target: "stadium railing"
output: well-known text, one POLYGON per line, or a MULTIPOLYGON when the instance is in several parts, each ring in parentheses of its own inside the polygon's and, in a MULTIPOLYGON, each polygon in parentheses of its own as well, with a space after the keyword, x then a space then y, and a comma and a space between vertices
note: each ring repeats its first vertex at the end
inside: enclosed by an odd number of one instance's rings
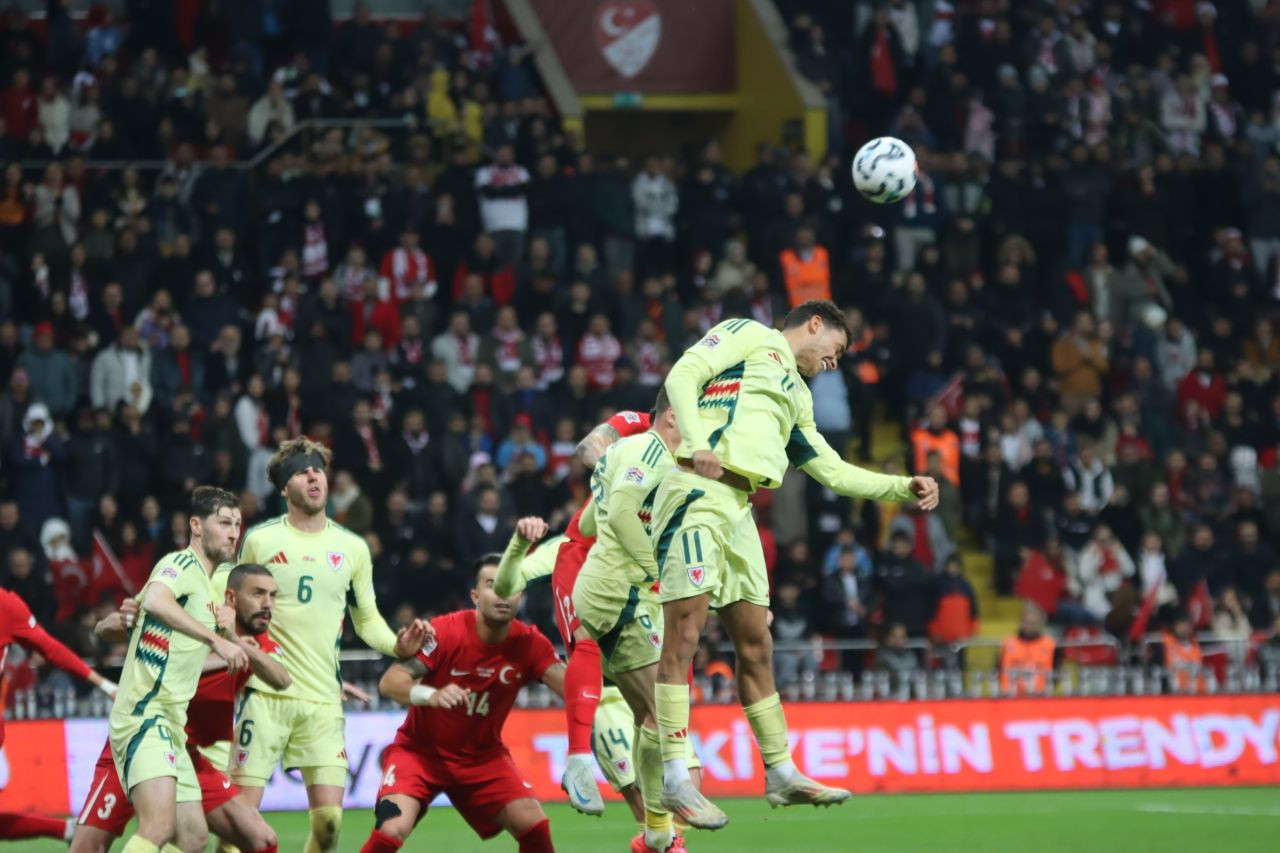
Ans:
MULTIPOLYGON (((1061 640, 1062 660, 1046 678, 1042 689, 1035 689, 1036 672, 1011 672, 1009 689, 1002 689, 998 663, 994 666, 966 665, 968 655, 978 650, 997 650, 1001 641, 979 637, 941 648, 917 639, 905 645, 918 654, 919 668, 904 672, 876 668, 874 654, 881 646, 871 640, 836 640, 823 638, 775 643, 775 669, 784 701, 897 701, 994 698, 1003 696, 1082 697, 1270 693, 1280 691, 1280 668, 1262 666, 1250 661, 1250 641, 1204 634, 1199 636, 1205 663, 1171 672, 1153 662, 1152 652, 1163 639, 1158 635, 1147 636, 1141 643, 1125 644, 1109 637, 1061 640), (1073 657, 1071 653, 1102 650, 1115 654, 1104 663, 1089 663, 1089 657, 1073 657), (842 668, 840 662, 855 661, 856 667, 842 668)), ((80 686, 56 675, 30 689, 14 691, 5 713, 8 719, 26 719, 106 716, 111 702, 96 690, 83 694, 80 686)), ((374 697, 373 709, 394 707, 377 695, 377 683, 387 664, 384 657, 370 650, 347 650, 340 653, 344 677, 374 697)), ((697 676, 694 684, 699 702, 726 704, 737 701, 733 682, 697 676)), ((535 708, 559 706, 559 701, 544 685, 527 687, 518 705, 535 708)), ((732 647, 725 643, 713 651, 731 661, 732 647)))

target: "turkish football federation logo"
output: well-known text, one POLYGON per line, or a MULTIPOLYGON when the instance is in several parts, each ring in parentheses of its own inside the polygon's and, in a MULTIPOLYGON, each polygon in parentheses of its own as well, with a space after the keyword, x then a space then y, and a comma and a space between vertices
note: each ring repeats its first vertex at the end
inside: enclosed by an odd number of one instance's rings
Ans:
POLYGON ((329 551, 327 554, 327 561, 332 571, 336 572, 341 569, 345 562, 345 555, 339 552, 329 551))
POLYGON ((701 587, 705 578, 705 570, 704 566, 688 566, 687 573, 690 580, 696 587, 701 587))
POLYGON ((627 78, 635 77, 647 66, 655 54, 661 36, 661 17, 654 3, 649 0, 614 0, 600 6, 595 17, 595 39, 603 57, 618 73, 627 78))

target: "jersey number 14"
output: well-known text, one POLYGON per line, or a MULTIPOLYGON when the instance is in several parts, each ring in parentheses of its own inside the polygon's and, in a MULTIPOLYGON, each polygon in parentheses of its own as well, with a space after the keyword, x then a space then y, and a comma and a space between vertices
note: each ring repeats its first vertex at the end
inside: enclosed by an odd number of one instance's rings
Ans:
POLYGON ((487 716, 490 709, 488 691, 484 691, 477 693, 473 692, 468 694, 467 699, 467 716, 487 716))

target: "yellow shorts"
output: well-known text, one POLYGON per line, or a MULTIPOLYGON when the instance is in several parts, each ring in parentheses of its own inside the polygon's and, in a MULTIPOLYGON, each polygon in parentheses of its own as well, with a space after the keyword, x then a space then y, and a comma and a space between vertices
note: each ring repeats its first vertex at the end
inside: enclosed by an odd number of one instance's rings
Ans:
POLYGON ((240 786, 263 787, 277 765, 281 764, 287 769, 302 768, 304 783, 345 786, 348 766, 345 748, 345 716, 341 705, 298 700, 253 691, 243 702, 234 732, 230 766, 232 780, 240 786))
POLYGON ((677 467, 667 474, 658 487, 653 514, 653 537, 659 572, 661 602, 666 602, 706 595, 712 608, 721 608, 739 601, 748 601, 766 607, 769 603, 768 576, 756 522, 746 493, 677 467))
POLYGON ((197 750, 217 769, 225 773, 228 769, 230 762, 230 741, 220 741, 214 744, 206 746, 198 746, 197 750))
POLYGON ((617 791, 636 782, 632 753, 632 745, 636 725, 631 709, 616 686, 609 685, 604 687, 599 705, 593 721, 592 751, 604 775, 613 789, 617 791))
POLYGON ((657 663, 661 653, 663 629, 662 609, 656 595, 650 589, 633 586, 619 571, 594 563, 590 554, 574 586, 573 606, 582 625, 601 648, 603 673, 608 676, 643 668, 657 663))
POLYGON ((138 784, 155 778, 170 777, 177 780, 177 802, 201 802, 202 795, 186 745, 185 729, 185 709, 166 709, 153 706, 145 716, 112 715, 109 721, 109 739, 116 768, 124 791, 129 792, 138 784))

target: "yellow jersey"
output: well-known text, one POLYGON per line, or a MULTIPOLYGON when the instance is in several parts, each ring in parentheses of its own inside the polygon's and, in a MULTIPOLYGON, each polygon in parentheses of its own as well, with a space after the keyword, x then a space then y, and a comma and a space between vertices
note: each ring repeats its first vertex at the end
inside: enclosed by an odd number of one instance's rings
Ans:
MULTIPOLYGON (((187 704, 194 694, 206 659, 211 651, 205 643, 175 630, 144 610, 139 615, 139 623, 130 633, 129 645, 112 711, 112 717, 134 716, 139 718, 161 706, 173 722, 185 724, 187 704)), ((222 602, 216 598, 210 576, 193 549, 166 554, 157 563, 142 590, 156 583, 168 587, 188 614, 212 632, 216 629, 216 605, 222 602)))
POLYGON ((282 692, 253 677, 249 684, 253 691, 334 705, 341 702, 341 679, 338 650, 350 595, 354 630, 370 647, 386 655, 393 655, 396 637, 377 609, 370 552, 365 540, 329 519, 321 532, 307 533, 292 527, 284 515, 251 527, 242 544, 239 562, 258 563, 271 570, 279 588, 270 633, 282 650, 282 661, 292 677, 292 685, 282 692))
POLYGON ((755 488, 778 488, 790 463, 841 495, 879 500, 912 500, 908 478, 874 473, 847 463, 827 443, 814 423, 812 396, 783 334, 752 319, 731 319, 718 324, 681 356, 664 381, 683 439, 676 456, 689 459, 695 451, 712 449, 724 467, 745 476, 755 488))
POLYGON ((597 463, 590 480, 597 538, 590 551, 589 563, 623 571, 629 582, 636 586, 650 585, 658 578, 658 568, 650 539, 653 505, 659 482, 674 465, 674 457, 660 436, 652 430, 617 441, 611 445, 597 463))

